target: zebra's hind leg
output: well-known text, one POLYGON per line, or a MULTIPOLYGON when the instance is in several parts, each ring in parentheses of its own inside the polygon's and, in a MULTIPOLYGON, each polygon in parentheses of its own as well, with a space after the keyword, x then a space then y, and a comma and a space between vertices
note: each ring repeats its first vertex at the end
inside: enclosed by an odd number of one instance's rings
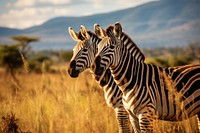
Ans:
POLYGON ((118 107, 120 108, 115 108, 116 116, 118 124, 119 129, 119 133, 131 133, 132 129, 131 124, 129 118, 129 116, 127 112, 124 108, 125 107, 118 107))
POLYGON ((200 114, 197 114, 198 127, 200 133, 200 114))

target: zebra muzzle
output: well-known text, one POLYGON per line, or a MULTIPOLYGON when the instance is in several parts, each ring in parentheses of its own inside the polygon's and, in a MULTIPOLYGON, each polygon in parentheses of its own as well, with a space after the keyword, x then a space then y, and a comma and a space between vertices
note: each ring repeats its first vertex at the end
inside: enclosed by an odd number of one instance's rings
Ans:
POLYGON ((78 77, 79 73, 79 71, 74 69, 75 68, 69 68, 68 71, 69 75, 73 78, 74 78, 78 77))
POLYGON ((78 69, 77 71, 76 68, 76 61, 74 60, 72 61, 71 61, 68 71, 69 75, 74 78, 78 77, 79 73, 78 69))

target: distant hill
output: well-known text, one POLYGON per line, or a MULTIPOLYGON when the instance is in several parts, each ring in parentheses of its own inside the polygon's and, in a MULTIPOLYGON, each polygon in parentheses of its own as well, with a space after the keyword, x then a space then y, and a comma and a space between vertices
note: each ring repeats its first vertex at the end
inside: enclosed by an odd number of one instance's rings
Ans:
POLYGON ((183 46, 195 41, 196 42, 200 42, 200 0, 162 0, 148 3, 140 6, 122 10, 107 13, 88 16, 78 17, 57 17, 49 20, 41 25, 35 26, 22 30, 0 27, 0 43, 9 41, 8 38, 9 36, 18 35, 27 35, 31 36, 38 37, 42 40, 34 44, 32 44, 33 48, 38 50, 47 49, 72 49, 75 43, 70 37, 68 31, 69 26, 73 28, 78 32, 80 25, 84 25, 88 29, 93 30, 93 26, 96 22, 104 28, 105 28, 117 21, 121 23, 125 32, 134 40, 139 47, 157 47, 162 46, 166 47, 171 46, 183 46))

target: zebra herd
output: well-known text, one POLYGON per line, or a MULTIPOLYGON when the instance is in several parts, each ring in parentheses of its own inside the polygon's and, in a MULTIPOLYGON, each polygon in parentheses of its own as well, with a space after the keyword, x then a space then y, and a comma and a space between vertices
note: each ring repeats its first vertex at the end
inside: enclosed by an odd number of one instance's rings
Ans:
POLYGON ((94 29, 95 33, 86 30, 84 26, 80 26, 80 31, 77 33, 69 26, 69 34, 77 43, 73 50, 73 56, 70 62, 68 72, 70 76, 76 78, 80 73, 89 68, 93 76, 97 82, 103 89, 106 102, 108 106, 114 109, 118 123, 119 131, 124 133, 133 131, 136 132, 153 132, 153 124, 154 120, 180 121, 191 117, 195 115, 197 116, 199 131, 200 129, 200 64, 189 65, 173 67, 161 67, 154 65, 144 63, 145 57, 138 47, 127 34, 123 32, 121 24, 118 22, 104 30, 97 24, 94 25, 94 29))

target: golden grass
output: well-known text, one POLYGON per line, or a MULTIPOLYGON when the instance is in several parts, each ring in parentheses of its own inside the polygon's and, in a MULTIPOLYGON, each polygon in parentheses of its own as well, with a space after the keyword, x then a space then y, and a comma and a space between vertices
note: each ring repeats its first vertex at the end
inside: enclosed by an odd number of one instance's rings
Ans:
MULTIPOLYGON (((51 74, 47 73, 39 74, 33 73, 17 74, 19 81, 20 85, 11 80, 8 74, 6 74, 2 69, 0 72, 0 118, 12 112, 19 120, 20 128, 33 133, 117 133, 118 129, 114 111, 107 106, 104 98, 103 91, 99 87, 92 77, 89 71, 87 71, 79 75, 79 77, 75 79, 70 78, 66 71, 67 69, 66 67, 64 71, 58 68, 59 72, 55 74, 51 74)), ((189 120, 177 123, 158 121, 155 122, 155 132, 186 132, 188 133, 193 132, 197 132, 196 117, 189 120)), ((2 121, 0 119, 0 124, 2 121)))
POLYGON ((93 132, 110 132, 117 131, 116 126, 115 117, 112 110, 108 108, 105 102, 103 94, 96 84, 92 79, 91 75, 86 73, 81 75, 80 74, 80 78, 74 79, 70 78, 65 72, 61 72, 58 74, 37 74, 31 73, 29 74, 17 75, 18 79, 19 79, 21 88, 14 83, 14 81, 11 81, 7 74, 3 73, 0 74, 0 85, 1 83, 0 89, 1 93, 0 94, 0 117, 4 116, 8 113, 13 112, 20 122, 24 129, 29 130, 34 133, 63 133, 86 132, 84 133, 93 132))

